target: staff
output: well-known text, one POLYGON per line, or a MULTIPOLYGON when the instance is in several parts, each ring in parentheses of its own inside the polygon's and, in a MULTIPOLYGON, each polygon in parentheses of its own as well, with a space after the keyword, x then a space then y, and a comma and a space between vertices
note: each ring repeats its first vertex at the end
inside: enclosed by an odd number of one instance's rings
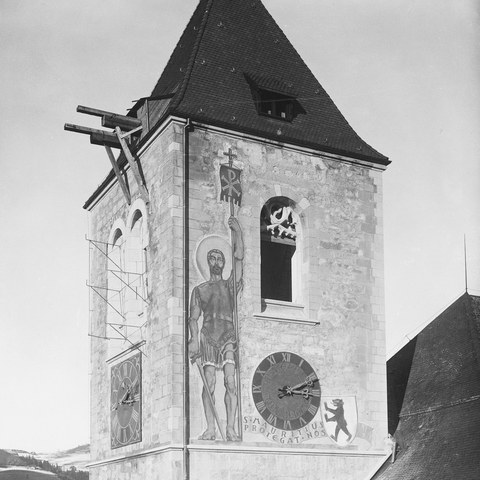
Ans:
POLYGON ((219 430, 224 442, 226 440, 225 436, 221 427, 219 416, 215 406, 215 402, 214 401, 211 393, 199 358, 192 359, 191 358, 191 363, 197 365, 207 396, 213 413, 219 430))
MULTIPOLYGON (((237 169, 233 168, 233 160, 236 156, 229 147, 228 152, 224 152, 224 156, 228 156, 229 162, 228 168, 225 164, 220 167, 221 193, 220 199, 224 201, 229 201, 230 207, 230 216, 235 218, 235 213, 234 202, 240 207, 241 203, 242 193, 240 178, 241 171, 237 169)), ((240 357, 239 352, 240 348, 239 333, 238 311, 237 304, 237 284, 235 262, 235 239, 231 231, 232 257, 233 289, 233 319, 237 344, 235 368, 236 374, 236 380, 238 423, 238 435, 241 441, 243 437, 242 422, 240 372, 240 357)))

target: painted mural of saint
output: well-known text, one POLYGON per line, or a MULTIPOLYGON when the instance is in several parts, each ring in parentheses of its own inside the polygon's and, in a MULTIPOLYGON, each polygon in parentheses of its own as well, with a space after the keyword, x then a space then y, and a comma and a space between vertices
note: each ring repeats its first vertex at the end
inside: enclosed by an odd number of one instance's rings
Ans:
POLYGON ((189 343, 189 355, 193 362, 199 357, 206 381, 202 393, 202 398, 207 424, 207 429, 199 438, 203 440, 214 440, 216 436, 214 410, 206 390, 207 385, 213 399, 214 397, 217 370, 223 371, 225 390, 225 403, 227 423, 226 430, 226 440, 231 441, 240 441, 235 429, 235 421, 238 403, 236 391, 235 362, 237 346, 233 312, 234 306, 234 294, 241 289, 243 272, 242 265, 244 250, 242 233, 238 220, 234 217, 229 217, 228 224, 231 230, 234 250, 232 271, 228 279, 222 278, 226 262, 225 253, 220 249, 210 249, 207 254, 207 260, 210 276, 209 280, 195 287, 191 295, 189 325, 191 337, 189 343), (202 327, 200 332, 198 322, 203 315, 202 327), (236 278, 236 288, 234 288, 234 278, 236 278))

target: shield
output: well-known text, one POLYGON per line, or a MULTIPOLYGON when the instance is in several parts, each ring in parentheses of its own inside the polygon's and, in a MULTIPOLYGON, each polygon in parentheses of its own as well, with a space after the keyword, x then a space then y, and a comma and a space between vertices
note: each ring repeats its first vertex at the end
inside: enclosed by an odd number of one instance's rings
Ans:
POLYGON ((322 419, 325 430, 330 439, 336 444, 341 447, 349 445, 355 438, 357 431, 358 420, 356 398, 355 396, 326 396, 322 395, 322 403, 321 407, 322 413, 322 419))

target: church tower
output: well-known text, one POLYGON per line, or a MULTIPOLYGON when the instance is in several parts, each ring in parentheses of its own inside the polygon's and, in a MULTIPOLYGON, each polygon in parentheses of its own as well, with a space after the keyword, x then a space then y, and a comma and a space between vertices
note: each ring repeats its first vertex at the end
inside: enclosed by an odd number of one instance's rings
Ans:
POLYGON ((113 170, 84 205, 90 213, 91 359, 91 480, 318 479, 369 479, 386 457, 387 415, 384 329, 382 173, 390 161, 362 140, 353 130, 259 0, 201 0, 151 94, 140 100, 126 116, 84 107, 78 111, 102 117, 103 131, 68 125, 66 129, 89 134, 92 143, 105 146, 113 170))

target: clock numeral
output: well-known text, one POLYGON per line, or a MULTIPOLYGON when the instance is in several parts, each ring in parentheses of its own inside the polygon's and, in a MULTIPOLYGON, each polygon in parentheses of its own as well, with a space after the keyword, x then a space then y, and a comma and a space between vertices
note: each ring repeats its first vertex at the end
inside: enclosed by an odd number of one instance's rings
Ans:
POLYGON ((133 431, 132 438, 130 438, 134 441, 139 441, 140 439, 140 432, 138 428, 137 429, 133 431))
POLYGON ((291 354, 287 352, 282 352, 282 361, 290 363, 291 361, 291 354))
POLYGON ((292 430, 291 422, 288 420, 284 420, 284 422, 283 429, 286 430, 292 430))
POLYGON ((261 415, 266 409, 266 405, 264 401, 259 401, 261 402, 256 403, 257 410, 258 410, 261 415))
POLYGON ((311 391, 311 395, 315 397, 320 397, 320 389, 312 389, 311 391))
POLYGON ((140 393, 136 393, 133 398, 133 399, 135 402, 139 402, 140 400, 140 393))
POLYGON ((306 425, 307 425, 307 423, 303 417, 304 416, 300 416, 299 419, 300 423, 302 427, 306 425))
POLYGON ((267 360, 271 363, 269 364, 272 365, 276 364, 276 360, 274 354, 273 354, 268 357, 267 356, 267 360))
POLYGON ((267 422, 275 427, 277 427, 277 418, 274 414, 270 414, 268 418, 267 417, 267 422))
POLYGON ((138 422, 140 417, 140 415, 138 411, 134 409, 132 412, 132 417, 135 422, 138 422))
POLYGON ((115 430, 119 425, 119 421, 117 416, 116 413, 113 417, 112 422, 112 426, 115 430))
POLYGON ((265 376, 266 370, 257 369, 256 372, 256 373, 261 375, 263 378, 264 374, 265 376))
POLYGON ((121 427, 117 416, 115 415, 113 419, 112 429, 113 431, 113 435, 117 441, 119 440, 121 429, 121 427))
POLYGON ((316 373, 311 373, 307 376, 306 380, 309 381, 314 382, 318 380, 315 374, 316 373))
POLYGON ((254 385, 253 384, 252 389, 253 394, 260 393, 261 393, 261 386, 254 385))
POLYGON ((300 368, 304 362, 304 359, 302 358, 300 358, 300 361, 298 365, 300 368))
POLYGON ((315 416, 318 410, 318 407, 313 404, 310 404, 309 409, 308 407, 308 412, 312 414, 314 416, 315 416))

